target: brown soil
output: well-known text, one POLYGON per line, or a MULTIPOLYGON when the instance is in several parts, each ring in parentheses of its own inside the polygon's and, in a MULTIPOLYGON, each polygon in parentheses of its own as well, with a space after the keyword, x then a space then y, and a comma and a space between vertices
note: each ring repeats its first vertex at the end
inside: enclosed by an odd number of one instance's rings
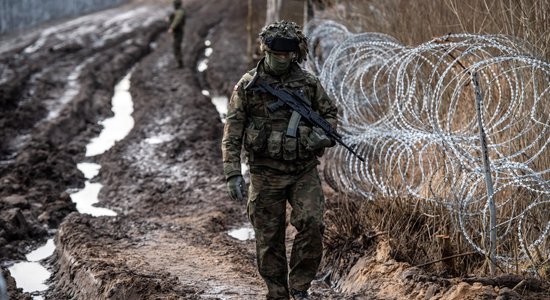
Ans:
MULTIPOLYGON (((215 1, 188 0, 183 2, 188 11, 184 41, 184 69, 177 69, 171 51, 171 36, 165 33, 170 1, 147 1, 143 0, 98 14, 63 30, 79 37, 66 40, 49 39, 32 53, 23 51, 38 40, 40 29, 27 31, 24 35, 0 37, 0 107, 0 213, 0 258, 3 270, 15 260, 24 259, 24 254, 55 233, 56 253, 47 260, 53 271, 50 288, 45 295, 45 299, 264 299, 265 287, 256 271, 254 240, 241 241, 228 236, 227 231, 247 224, 245 203, 232 202, 226 192, 221 163, 220 144, 223 126, 211 100, 201 92, 206 89, 213 95, 229 95, 234 84, 249 67, 246 55, 246 1, 219 0, 215 1), (100 156, 85 159, 85 144, 102 129, 96 123, 110 114, 110 102, 114 86, 132 66, 131 93, 133 98, 135 127, 125 139, 100 156), (100 194, 100 205, 118 212, 117 217, 95 217, 78 213, 66 190, 83 186, 84 178, 75 165, 83 160, 101 163, 101 172, 95 180, 105 185, 100 194), (131 31, 120 32, 100 45, 94 44, 94 37, 114 30, 100 16, 122 14, 145 6, 149 14, 137 14, 131 31), (50 108, 47 103, 63 97, 72 71, 84 62, 78 81, 79 91, 55 118, 47 119, 50 108), (204 51, 206 39, 211 41, 213 52, 205 72, 198 72, 196 66, 204 51), (86 22, 105 26, 92 33, 77 33, 86 22), (167 142, 151 145, 146 139, 161 135, 171 137, 167 142)), ((314 299, 520 299, 519 295, 511 289, 428 276, 418 269, 391 259, 387 240, 380 235, 367 247, 363 247, 337 281, 331 282, 324 275, 339 272, 325 268, 311 290, 314 299)), ((30 299, 29 295, 16 290, 10 277, 10 299, 30 299)), ((328 202, 337 195, 326 186, 328 202)), ((259 30, 261 15, 256 15, 255 32, 259 30)), ((253 0, 261 12, 265 1, 253 0)), ((289 246, 293 231, 289 226, 289 246)))

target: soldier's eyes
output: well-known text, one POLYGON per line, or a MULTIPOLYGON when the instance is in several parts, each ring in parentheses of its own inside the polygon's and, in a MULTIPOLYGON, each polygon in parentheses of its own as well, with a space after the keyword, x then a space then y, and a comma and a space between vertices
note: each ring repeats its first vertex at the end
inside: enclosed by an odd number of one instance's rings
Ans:
POLYGON ((272 54, 280 58, 293 58, 295 57, 295 53, 293 52, 272 52, 272 54))

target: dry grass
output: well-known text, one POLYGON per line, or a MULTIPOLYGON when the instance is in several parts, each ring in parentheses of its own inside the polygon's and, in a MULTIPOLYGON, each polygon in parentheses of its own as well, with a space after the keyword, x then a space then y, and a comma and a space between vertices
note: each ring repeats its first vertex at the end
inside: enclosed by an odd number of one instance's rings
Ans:
POLYGON ((330 3, 326 14, 358 32, 380 32, 390 34, 407 45, 416 45, 431 39, 435 36, 441 36, 451 33, 505 34, 519 37, 528 41, 534 45, 534 51, 537 56, 550 61, 550 0, 516 0, 512 1, 496 0, 452 0, 436 1, 414 0, 372 0, 368 1, 358 0, 325 0, 320 2, 330 3))
MULTIPOLYGON (((450 215, 446 208, 437 203, 427 203, 422 200, 407 198, 379 198, 374 201, 364 201, 364 199, 355 199, 341 194, 327 203, 324 259, 322 269, 331 272, 331 280, 336 281, 348 272, 359 258, 375 249, 374 244, 377 237, 388 238, 392 249, 392 257, 398 261, 402 261, 440 275, 449 276, 463 276, 467 274, 485 274, 489 272, 487 261, 484 256, 474 251, 466 240, 458 225, 457 215, 450 215)), ((544 253, 548 243, 530 249, 531 263, 519 262, 511 268, 501 265, 497 266, 502 273, 512 273, 523 274, 523 270, 530 268, 536 270, 542 279, 549 279, 549 264, 544 253)), ((517 241, 517 232, 512 230, 507 237, 507 241, 500 242, 496 253, 520 253, 517 243, 508 241, 517 241)), ((538 235, 543 229, 536 225, 531 228, 524 228, 528 239, 538 235)), ((548 222, 548 217, 540 215, 530 215, 530 219, 535 224, 544 224, 548 222)), ((471 219, 466 229, 479 227, 479 219, 471 219)), ((498 218, 502 220, 507 218, 506 212, 502 212, 498 218)), ((502 226, 499 231, 510 229, 502 226)))
MULTIPOLYGON (((347 272, 357 258, 371 247, 375 234, 385 232, 390 239, 396 259, 415 265, 421 265, 428 270, 457 276, 474 273, 484 273, 488 271, 485 258, 472 252, 471 244, 466 241, 459 225, 457 216, 449 214, 449 210, 438 203, 408 198, 380 198, 375 201, 357 201, 342 195, 337 199, 330 202, 327 217, 325 267, 340 273, 331 275, 336 277, 347 272)), ((550 0, 519 0, 515 1, 459 0, 434 1, 416 0, 376 0, 368 1, 352 0, 344 1, 321 1, 328 7, 324 14, 358 32, 372 31, 386 33, 409 45, 413 46, 449 33, 506 34, 516 36, 529 42, 532 46, 531 53, 543 60, 550 61, 550 0)), ((507 232, 504 240, 499 240, 497 252, 519 256, 518 227, 522 228, 525 239, 532 242, 543 232, 549 221, 548 206, 527 215, 525 223, 521 224, 510 217, 525 209, 537 196, 523 188, 506 188, 495 195, 499 210, 496 222, 505 224, 498 228, 499 232, 507 232)), ((517 261, 511 269, 500 265, 500 271, 520 273, 527 269, 536 270, 542 278, 548 279, 550 241, 546 238, 537 246, 528 249, 530 259, 528 263, 517 261)), ((493 142, 507 140, 525 129, 524 118, 528 117, 533 104, 526 99, 525 106, 515 117, 516 125, 491 135, 493 142)), ((434 199, 452 197, 451 187, 446 185, 445 174, 435 174, 426 185, 423 194, 434 199)), ((475 115, 473 90, 460 98, 470 104, 461 106, 449 129, 462 128, 475 115)), ((550 168, 550 148, 542 145, 525 150, 524 156, 531 157, 540 149, 544 149, 530 165, 535 170, 546 170, 550 168)), ((535 139, 540 132, 532 131, 524 134, 522 138, 508 145, 508 149, 499 149, 504 156, 517 152, 535 139)), ((472 218, 466 228, 477 242, 484 244, 483 236, 474 234, 474 228, 482 228, 483 220, 472 218)), ((503 107, 489 101, 486 106, 488 116, 497 118, 506 113, 503 107)), ((510 98, 512 91, 492 89, 485 95, 487 100, 510 98)), ((534 78, 526 84, 525 90, 533 89, 548 78, 534 78)), ((540 107, 535 114, 543 115, 548 113, 548 108, 540 107)), ((396 177, 387 179, 397 186, 403 183, 396 177)), ((499 82, 506 86, 503 78, 495 78, 493 83, 499 82)), ((542 134, 550 138, 550 132, 542 130, 542 134)), ((547 181, 550 174, 545 173, 542 178, 547 181)), ((480 188, 478 192, 481 196, 485 191, 480 188)), ((539 139, 537 143, 543 143, 546 139, 539 139)), ((415 178, 415 173, 407 175, 415 178)))
POLYGON ((346 274, 358 258, 374 249, 372 247, 375 237, 382 236, 389 239, 392 250, 392 257, 399 261, 407 262, 413 265, 421 266, 427 270, 442 274, 457 276, 464 274, 477 273, 479 268, 483 266, 484 258, 477 254, 472 253, 471 249, 463 240, 462 234, 454 229, 453 220, 448 214, 445 208, 441 207, 437 204, 430 204, 403 198, 381 198, 368 202, 341 196, 340 198, 329 202, 328 211, 326 217, 327 227, 325 238, 324 270, 332 270, 332 279, 337 280, 342 274, 346 274))

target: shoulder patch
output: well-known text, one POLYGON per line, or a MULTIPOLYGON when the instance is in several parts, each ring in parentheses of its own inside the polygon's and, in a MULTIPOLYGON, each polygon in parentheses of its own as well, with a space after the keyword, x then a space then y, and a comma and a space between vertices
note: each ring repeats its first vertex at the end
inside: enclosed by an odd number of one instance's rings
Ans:
POLYGON ((234 87, 234 91, 238 90, 240 85, 245 85, 253 79, 253 76, 248 73, 245 73, 234 87))

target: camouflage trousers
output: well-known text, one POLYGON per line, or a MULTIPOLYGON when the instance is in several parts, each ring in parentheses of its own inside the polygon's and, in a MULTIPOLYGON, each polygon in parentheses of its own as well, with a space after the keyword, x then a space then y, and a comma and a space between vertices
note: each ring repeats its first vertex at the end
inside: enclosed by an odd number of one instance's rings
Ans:
POLYGON ((268 288, 267 299, 289 299, 289 287, 298 290, 307 290, 315 276, 322 257, 322 239, 324 228, 323 220, 324 198, 317 169, 314 167, 300 174, 293 175, 281 174, 269 169, 258 170, 251 174, 248 205, 248 214, 250 221, 254 228, 256 239, 256 252, 258 269, 268 288), (290 223, 298 230, 293 243, 289 266, 287 262, 285 243, 286 219, 286 206, 287 200, 293 208, 290 217, 290 223))
POLYGON ((173 50, 174 56, 178 65, 178 67, 182 67, 183 66, 182 53, 181 46, 183 39, 183 32, 181 31, 174 31, 173 34, 173 50))

